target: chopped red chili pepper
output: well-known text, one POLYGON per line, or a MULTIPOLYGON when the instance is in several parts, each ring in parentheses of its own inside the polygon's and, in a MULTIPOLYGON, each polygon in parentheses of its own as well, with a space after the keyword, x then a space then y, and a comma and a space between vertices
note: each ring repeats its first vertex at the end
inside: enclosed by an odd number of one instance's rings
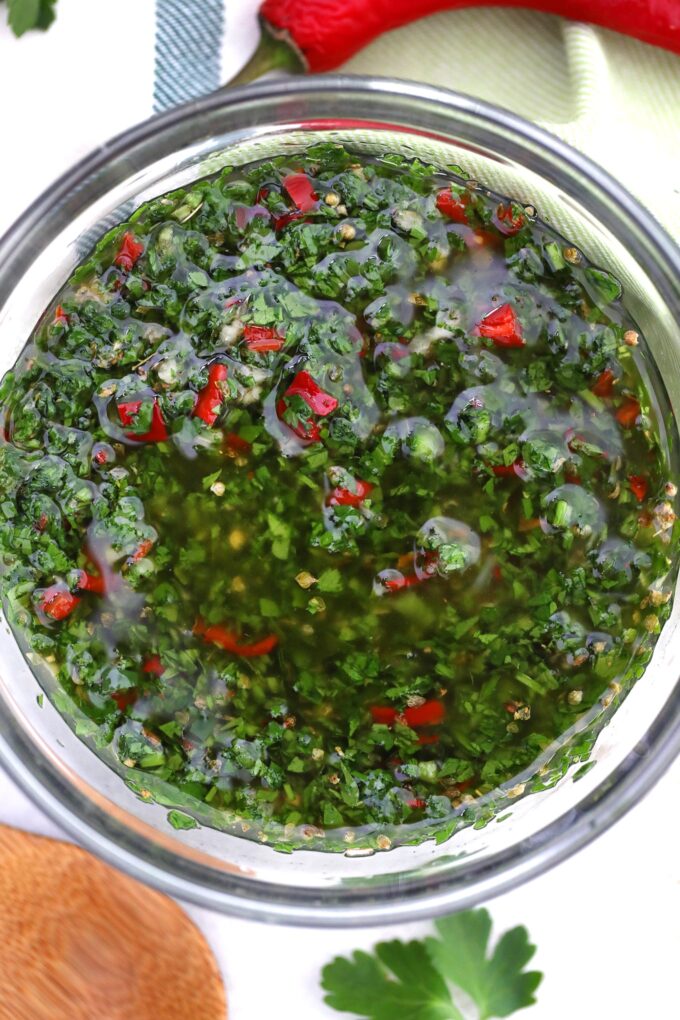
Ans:
POLYGON ((393 725, 396 720, 398 712, 394 708, 387 706, 372 706, 370 709, 374 724, 393 725))
POLYGON ((94 453, 93 458, 94 462, 98 465, 102 465, 108 462, 108 452, 104 449, 99 449, 94 453))
POLYGON ((103 576, 94 575, 85 570, 79 570, 77 586, 78 590, 91 592, 102 595, 105 591, 105 584, 103 576))
POLYGON ((248 454, 252 448, 251 443, 244 439, 234 432, 228 432, 225 437, 225 444, 228 449, 236 453, 248 454))
MULTIPOLYGON (((138 434, 134 432, 125 432, 126 438, 140 442, 162 442, 168 438, 168 432, 158 403, 158 399, 154 397, 151 422, 151 426, 148 432, 143 434, 138 434)), ((118 412, 122 426, 128 426, 132 424, 143 403, 141 400, 124 402, 118 405, 118 412)))
POLYGON ((422 734, 418 736, 418 741, 417 741, 419 745, 428 745, 435 744, 439 742, 439 736, 436 734, 422 734))
POLYGON ((66 618, 76 607, 80 601, 78 597, 71 593, 65 585, 60 582, 47 588, 42 594, 38 604, 43 613, 55 620, 60 621, 66 618))
POLYGON ((359 507, 365 498, 369 496, 374 487, 371 483, 356 479, 354 484, 356 491, 352 491, 345 487, 336 487, 330 493, 327 499, 327 504, 331 506, 338 505, 346 505, 354 507, 359 507))
POLYGON ((444 188, 437 192, 436 199, 436 208, 444 215, 456 223, 467 224, 467 214, 466 207, 468 200, 466 195, 463 199, 453 194, 450 188, 444 188))
POLYGON ((69 324, 69 320, 68 316, 62 306, 58 305, 55 310, 53 322, 53 325, 58 326, 65 326, 69 324))
POLYGON ((280 336, 275 329, 266 326, 246 325, 244 329, 244 339, 247 346, 250 351, 258 353, 275 352, 281 350, 285 343, 285 338, 280 336))
MULTIPOLYGON (((315 414, 324 417, 333 412, 338 407, 338 400, 321 389, 312 377, 306 371, 301 371, 295 377, 285 393, 283 398, 277 402, 277 415, 282 418, 287 408, 286 397, 295 396, 300 396, 315 414)), ((294 426, 289 426, 296 435, 303 439, 317 442, 320 437, 320 432, 317 424, 311 418, 294 426)))
POLYGON ((146 557, 152 548, 154 543, 151 539, 146 539, 141 542, 136 550, 128 557, 127 562, 128 564, 135 563, 146 557))
POLYGON ((591 388, 592 392, 599 397, 608 397, 612 395, 614 382, 614 376, 610 369, 605 369, 598 378, 591 388))
POLYGON ((311 182, 305 173, 293 173, 286 176, 282 181, 283 187, 300 212, 308 212, 315 207, 318 197, 314 190, 311 182))
POLYGON ((223 626, 219 625, 206 626, 200 619, 194 627, 194 632, 201 635, 207 641, 218 645, 224 650, 243 657, 257 657, 271 652, 278 644, 278 637, 272 633, 259 641, 248 644, 242 644, 237 636, 223 626))
POLYGON ((120 246, 114 260, 114 264, 128 272, 132 269, 144 251, 144 244, 137 241, 132 233, 126 232, 122 238, 120 246))
POLYGON ((277 232, 281 230, 290 223, 303 218, 306 214, 299 210, 294 210, 279 216, 275 216, 273 220, 274 228, 277 232))
POLYGON ((435 725, 441 723, 445 715, 445 708, 442 702, 435 700, 429 700, 420 705, 406 708, 403 714, 407 724, 414 728, 421 726, 426 726, 435 725))
POLYGON ((422 809, 426 807, 426 801, 420 798, 414 798, 407 801, 407 806, 413 809, 422 809))
POLYGON ((157 675, 157 677, 161 677, 165 671, 160 658, 158 655, 154 655, 145 660, 142 669, 145 674, 157 675))
POLYGON ((506 204, 499 204, 496 210, 495 217, 495 224, 502 233, 508 236, 518 233, 523 227, 525 223, 525 216, 511 203, 506 204))
POLYGON ((616 419, 623 428, 633 428, 640 414, 640 404, 638 400, 634 398, 628 397, 624 403, 620 406, 616 412, 616 419))
POLYGON ((401 714, 395 709, 389 706, 371 706, 370 711, 375 724, 393 725, 401 715, 408 726, 415 728, 422 726, 436 725, 442 721, 445 715, 444 705, 440 701, 430 700, 418 706, 407 707, 401 714))
POLYGON ((42 532, 44 531, 48 523, 48 515, 44 512, 42 512, 35 527, 37 531, 42 532))
POLYGON ((136 688, 128 688, 128 689, 112 692, 110 696, 117 706, 120 712, 124 712, 126 708, 135 702, 137 698, 137 692, 136 688))
POLYGON ((220 384, 226 381, 228 373, 227 365, 214 363, 210 366, 208 382, 204 388, 199 391, 192 416, 202 419, 207 425, 212 426, 218 418, 220 410, 225 398, 223 390, 220 384))
POLYGON ((492 339, 497 346, 504 347, 516 347, 523 346, 525 342, 522 336, 522 329, 521 324, 512 306, 506 303, 493 309, 482 318, 475 328, 475 333, 484 337, 492 339))
POLYGON ((645 499, 648 489, 648 481, 644 476, 636 475, 631 475, 627 477, 631 490, 638 501, 641 502, 645 499))
POLYGON ((491 469, 494 474, 498 477, 507 477, 520 476, 524 470, 524 462, 522 458, 518 458, 509 465, 493 465, 491 469))

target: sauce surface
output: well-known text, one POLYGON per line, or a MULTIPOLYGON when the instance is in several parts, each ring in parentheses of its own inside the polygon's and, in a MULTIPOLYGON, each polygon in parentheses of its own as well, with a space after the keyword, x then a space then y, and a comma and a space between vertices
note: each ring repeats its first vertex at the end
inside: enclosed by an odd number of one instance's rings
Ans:
MULTIPOLYGON (((381 846, 431 833, 470 803, 524 772, 589 709, 610 699, 641 675, 670 606, 674 560, 675 489, 645 378, 645 346, 622 304, 620 284, 524 209, 454 175, 391 155, 374 161, 323 144, 300 155, 242 168, 152 201, 104 239, 65 289, 0 389, 5 436, 0 443, 2 585, 7 617, 54 670, 81 734, 115 758, 141 795, 243 828, 286 848, 340 829, 340 848, 366 833, 381 846)), ((191 817, 173 812, 177 824, 193 825, 191 817)))

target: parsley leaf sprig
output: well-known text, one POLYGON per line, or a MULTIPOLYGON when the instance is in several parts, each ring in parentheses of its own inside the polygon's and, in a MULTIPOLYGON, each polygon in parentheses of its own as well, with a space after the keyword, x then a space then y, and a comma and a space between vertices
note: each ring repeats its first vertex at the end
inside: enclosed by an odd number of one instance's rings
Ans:
POLYGON ((39 29, 46 30, 56 18, 55 8, 57 0, 7 0, 8 11, 7 18, 10 27, 17 37, 32 29, 39 29))
POLYGON ((536 1002, 534 994, 542 978, 541 972, 524 970, 535 951, 525 927, 519 926, 504 933, 490 953, 491 918, 487 910, 481 909, 458 914, 436 921, 438 936, 406 943, 396 940, 377 944, 372 954, 357 950, 350 958, 337 957, 322 970, 322 986, 327 993, 325 1000, 331 1008, 371 1020, 392 1020, 396 1015, 402 1020, 465 1020, 457 993, 463 992, 476 1006, 478 1019, 503 1018, 536 1002))

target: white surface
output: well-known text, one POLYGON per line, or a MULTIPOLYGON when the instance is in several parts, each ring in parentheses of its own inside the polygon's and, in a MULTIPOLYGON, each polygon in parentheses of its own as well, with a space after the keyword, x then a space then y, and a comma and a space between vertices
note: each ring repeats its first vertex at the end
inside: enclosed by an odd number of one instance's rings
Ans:
MULTIPOLYGON (((679 763, 635 810, 599 841, 551 873, 489 904, 498 931, 522 922, 539 948, 534 963, 546 973, 536 1006, 520 1015, 536 1020, 671 1020, 678 1017, 676 968, 680 952, 680 875, 678 805, 679 763)), ((117 0, 115 11, 91 0, 60 0, 58 22, 47 35, 34 34, 18 42, 0 25, 0 133, 4 158, 0 166, 0 232, 57 175, 98 143, 148 114, 151 106, 153 31, 149 0, 117 0), (124 44, 116 46, 116 31, 135 24, 133 36, 126 28, 124 44)), ((224 918, 202 910, 187 908, 211 942, 223 970, 229 996, 231 1020, 260 1020, 277 1015, 303 1020, 340 1016, 323 1005, 318 984, 319 969, 335 955, 370 945, 381 938, 412 937, 428 930, 427 923, 391 929, 335 932, 277 928, 224 918)), ((235 70, 251 50, 256 36, 251 16, 258 0, 231 0, 223 67, 235 70)), ((0 821, 43 833, 60 835, 53 825, 25 799, 7 778, 0 774, 0 821)))

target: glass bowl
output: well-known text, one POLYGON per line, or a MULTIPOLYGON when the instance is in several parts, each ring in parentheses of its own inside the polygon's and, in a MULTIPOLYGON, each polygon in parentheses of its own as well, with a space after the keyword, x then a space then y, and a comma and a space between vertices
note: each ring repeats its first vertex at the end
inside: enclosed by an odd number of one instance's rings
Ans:
MULTIPOLYGON (((168 823, 168 809, 139 797, 74 733, 49 700, 37 696, 54 683, 26 658, 6 625, 0 635, 0 761, 24 790, 75 839, 116 866, 170 894, 221 911, 269 921, 334 926, 395 922, 467 907, 510 888, 564 859, 612 824, 648 790, 680 750, 679 611, 676 604, 645 674, 625 699, 613 698, 597 719, 585 718, 552 749, 543 781, 506 790, 508 807, 499 815, 480 809, 476 822, 445 841, 340 854, 307 849, 284 855, 257 841, 206 827, 177 831, 168 823), (595 742, 588 756, 578 750, 595 742)), ((438 165, 460 164, 483 184, 535 206, 542 217, 623 281, 627 305, 649 345, 648 367, 668 441, 677 454, 673 408, 680 405, 680 252, 651 216, 607 174, 564 143, 510 113, 465 96, 422 85, 370 78, 326 76, 263 84, 218 93, 137 126, 91 155, 45 192, 0 241, 0 376, 13 364, 41 312, 101 233, 152 197, 221 169, 286 151, 300 151, 313 140, 333 138, 360 152, 413 154, 438 165)))

